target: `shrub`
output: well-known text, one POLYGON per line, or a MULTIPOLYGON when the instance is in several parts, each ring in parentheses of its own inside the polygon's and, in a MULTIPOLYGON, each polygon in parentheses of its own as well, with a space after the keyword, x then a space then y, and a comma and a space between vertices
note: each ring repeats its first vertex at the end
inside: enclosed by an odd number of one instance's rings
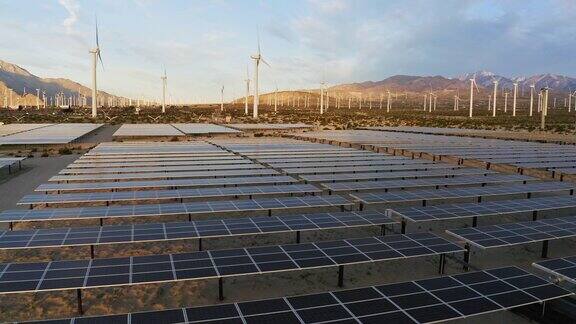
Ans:
POLYGON ((61 147, 58 151, 59 154, 62 155, 68 155, 72 154, 72 150, 70 148, 66 147, 62 148, 61 147))

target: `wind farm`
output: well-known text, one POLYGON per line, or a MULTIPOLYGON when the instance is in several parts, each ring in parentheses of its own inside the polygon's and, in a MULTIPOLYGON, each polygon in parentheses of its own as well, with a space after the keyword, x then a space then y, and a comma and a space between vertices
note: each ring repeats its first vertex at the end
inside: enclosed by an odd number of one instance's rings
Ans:
POLYGON ((6 3, 0 14, 0 35, 5 45, 0 54, 0 323, 246 323, 514 323, 571 323, 576 321, 576 74, 572 61, 575 8, 570 2, 553 0, 516 2, 462 1, 391 2, 358 0, 232 1, 110 1, 62 0, 38 4, 28 0, 6 3))

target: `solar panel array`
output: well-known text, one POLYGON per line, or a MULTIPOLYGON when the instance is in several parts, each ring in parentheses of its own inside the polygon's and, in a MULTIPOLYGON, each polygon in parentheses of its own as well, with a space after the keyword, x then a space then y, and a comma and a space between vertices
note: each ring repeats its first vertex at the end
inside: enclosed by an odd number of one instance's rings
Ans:
POLYGON ((483 197, 539 193, 556 192, 576 189, 576 184, 566 183, 560 183, 553 181, 535 181, 530 183, 513 185, 509 184, 505 185, 482 187, 439 189, 417 190, 379 193, 359 193, 351 195, 364 204, 379 204, 418 201, 441 200, 465 198, 483 197))
MULTIPOLYGON (((569 183, 544 182, 528 176, 504 174, 492 171, 330 145, 283 139, 223 140, 153 143, 142 142, 102 143, 35 190, 46 194, 27 195, 18 204, 42 208, 6 210, 0 213, 0 222, 9 222, 12 230, 0 232, 0 250, 51 248, 91 246, 91 259, 0 264, 0 294, 76 289, 81 313, 82 289, 219 278, 219 294, 222 299, 222 277, 237 276, 338 267, 340 286, 345 265, 434 256, 440 256, 439 272, 443 273, 447 253, 469 264, 469 245, 453 242, 429 232, 387 235, 300 243, 300 232, 380 226, 381 235, 398 223, 397 217, 417 221, 446 219, 576 207, 576 199, 571 195, 465 204, 447 204, 425 207, 398 208, 394 211, 375 210, 354 211, 354 197, 365 204, 566 191, 574 189, 569 183), (243 248, 239 240, 233 249, 94 259, 94 246, 150 242, 165 243, 180 240, 197 240, 200 251, 203 239, 296 232, 298 243, 243 248), (49 221, 100 219, 100 226, 45 228, 49 221), (145 220, 149 216, 169 216, 188 215, 188 221, 130 223, 145 220), (102 219, 125 219, 123 225, 102 225, 102 219), (31 221, 43 223, 40 229, 27 229, 31 221), (191 219, 201 215, 210 218, 203 220, 191 219), (12 229, 14 222, 23 228, 12 229)), ((572 294, 516 267, 497 269, 337 292, 206 307, 81 319, 73 321, 111 322, 235 322, 270 321, 305 323, 345 320, 364 322, 400 321, 426 323, 466 317, 560 298, 572 294)), ((497 230, 485 231, 503 241, 515 235, 519 238, 535 241, 545 233, 551 237, 569 237, 566 232, 576 231, 573 218, 559 219, 499 226, 510 235, 497 236, 497 230)), ((142 136, 156 136, 148 132, 147 125, 140 127, 142 136)), ((209 130, 213 126, 203 125, 193 129, 202 129, 209 130)))
POLYGON ((21 162, 27 158, 24 157, 0 157, 0 169, 2 169, 7 168, 9 172, 11 172, 13 167, 13 166, 17 165, 21 168, 21 162))
POLYGON ((354 204, 342 196, 334 195, 329 196, 312 196, 296 197, 266 198, 246 200, 206 201, 199 202, 154 204, 96 207, 85 207, 38 209, 26 210, 21 209, 5 210, 0 213, 0 222, 18 222, 31 221, 97 219, 112 218, 158 216, 229 213, 248 212, 329 207, 350 208, 354 204))
POLYGON ((542 303, 551 300, 572 295, 570 291, 563 289, 517 267, 503 267, 463 274, 412 281, 290 297, 198 307, 95 317, 66 319, 58 323, 65 324, 81 323, 85 321, 92 323, 166 323, 317 323, 429 323, 468 318, 477 315, 510 309, 516 307, 542 303))
POLYGON ((158 137, 167 136, 184 136, 185 134, 176 128, 171 125, 167 124, 124 124, 112 135, 115 137, 149 137, 160 136, 158 137))
POLYGON ((537 262, 533 263, 533 266, 548 273, 556 278, 570 282, 573 284, 576 284, 576 257, 572 256, 571 257, 559 258, 537 262))
POLYGON ((185 134, 197 135, 216 134, 229 134, 240 133, 242 132, 231 128, 219 125, 214 124, 194 123, 177 123, 171 125, 173 126, 185 134))
POLYGON ((74 123, 70 123, 66 124, 55 124, 43 127, 34 128, 29 130, 0 137, 0 145, 29 145, 60 144, 67 144, 72 142, 101 127, 104 124, 74 123))
POLYGON ((33 129, 45 127, 53 125, 54 124, 20 124, 16 123, 18 124, 4 124, 0 125, 0 136, 4 136, 28 131, 33 129))
POLYGON ((52 204, 110 202, 133 201, 160 200, 176 200, 198 198, 208 199, 211 198, 232 197, 247 196, 259 196, 283 194, 319 194, 323 191, 314 186, 307 184, 294 184, 292 185, 278 185, 235 187, 218 187, 208 188, 165 190, 130 191, 112 192, 98 192, 67 194, 44 194, 26 195, 17 203, 21 205, 34 204, 52 204))
POLYGON ((314 126, 300 123, 290 124, 279 124, 261 123, 259 124, 229 124, 223 125, 231 128, 239 130, 280 130, 301 129, 312 128, 314 126))
POLYGON ((521 199, 492 201, 477 203, 443 204, 424 207, 402 207, 394 208, 391 212, 400 217, 414 222, 437 221, 453 219, 459 219, 521 213, 576 208, 576 196, 571 195, 569 196, 557 196, 527 199, 521 199))
POLYGON ((447 233, 475 246, 485 249, 523 244, 569 238, 576 236, 576 216, 568 216, 570 217, 553 218, 527 222, 511 223, 471 228, 456 229, 448 230, 447 233))
POLYGON ((492 175, 479 175, 459 176, 448 178, 431 178, 395 180, 366 181, 348 182, 324 183, 320 185, 331 192, 366 191, 380 190, 385 191, 392 189, 417 188, 428 187, 435 187, 437 188, 451 186, 479 185, 505 183, 524 182, 533 181, 537 179, 535 178, 523 175, 490 174, 492 175))
POLYGON ((344 212, 273 216, 221 219, 165 223, 152 223, 129 225, 121 225, 75 228, 43 229, 0 232, 0 249, 10 249, 96 245, 120 243, 152 242, 175 240, 263 234, 286 232, 309 231, 327 229, 348 228, 373 225, 378 226, 397 223, 382 212, 377 211, 365 212, 356 211, 352 212, 344 212))

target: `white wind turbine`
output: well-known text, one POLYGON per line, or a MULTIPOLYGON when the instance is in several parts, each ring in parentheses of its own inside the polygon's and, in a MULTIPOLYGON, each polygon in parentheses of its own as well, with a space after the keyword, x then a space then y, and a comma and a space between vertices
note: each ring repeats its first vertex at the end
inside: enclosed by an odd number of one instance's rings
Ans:
POLYGON ((162 97, 162 113, 164 114, 166 110, 166 97, 167 79, 166 69, 164 66, 164 74, 161 78, 162 82, 162 90, 163 88, 162 97))
POLYGON ((92 86, 93 84, 92 91, 92 116, 94 119, 97 115, 97 63, 99 59, 103 69, 103 63, 100 49, 99 44, 98 27, 97 18, 95 18, 95 29, 96 47, 89 52, 93 55, 92 68, 92 86))
POLYGON ((475 74, 470 80, 470 94, 469 113, 469 118, 472 118, 473 116, 473 105, 474 87, 475 87, 477 92, 479 92, 479 91, 475 78, 475 74))
POLYGON ((493 82, 494 86, 493 101, 493 108, 492 106, 493 111, 491 112, 493 112, 492 116, 495 117, 496 117, 497 103, 497 96, 498 80, 494 79, 493 82))
POLYGON ((247 65, 246 70, 246 80, 245 78, 246 86, 245 105, 245 115, 248 115, 249 111, 248 110, 248 102, 250 87, 249 69, 247 65))
POLYGON ((221 89, 221 111, 224 111, 224 86, 222 86, 221 89))
POLYGON ((514 89, 513 96, 513 107, 512 116, 514 117, 516 116, 517 98, 518 86, 518 82, 514 82, 514 86, 513 91, 514 89))
POLYGON ((254 87, 253 110, 253 118, 256 119, 258 118, 258 113, 259 97, 258 93, 259 89, 258 79, 259 75, 259 65, 261 60, 265 64, 270 67, 270 66, 263 58, 261 54, 260 43, 259 32, 257 32, 258 49, 257 54, 250 56, 254 61, 254 66, 255 70, 254 75, 254 87))
POLYGON ((534 96, 535 84, 531 84, 533 85, 530 85, 530 99, 529 112, 529 116, 532 117, 533 115, 533 102, 534 96))

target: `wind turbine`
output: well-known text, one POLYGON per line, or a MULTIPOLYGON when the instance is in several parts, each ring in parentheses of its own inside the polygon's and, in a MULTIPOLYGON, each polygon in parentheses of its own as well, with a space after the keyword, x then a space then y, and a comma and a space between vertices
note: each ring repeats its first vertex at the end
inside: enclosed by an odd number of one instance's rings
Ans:
POLYGON ((221 89, 221 111, 224 111, 224 86, 222 86, 221 89))
POLYGON ((324 112, 324 87, 325 83, 323 80, 320 84, 320 114, 322 115, 324 112))
POLYGON ((516 82, 512 85, 514 85, 513 102, 513 107, 512 116, 514 117, 516 116, 517 98, 518 86, 518 82, 516 82))
POLYGON ((92 118, 95 118, 97 115, 97 64, 99 59, 103 69, 103 63, 99 44, 98 27, 97 18, 95 18, 95 31, 96 47, 89 52, 93 55, 92 68, 92 85, 93 83, 92 92, 92 118))
POLYGON ((493 82, 494 86, 493 101, 493 117, 496 117, 497 101, 497 94, 498 80, 494 79, 493 82))
POLYGON ((473 105, 474 87, 476 88, 477 92, 479 92, 477 84, 475 80, 475 76, 474 74, 473 78, 469 79, 470 81, 470 94, 469 113, 469 118, 472 118, 473 116, 473 105))
POLYGON ((166 69, 164 66, 164 74, 161 78, 162 82, 163 93, 162 94, 162 113, 164 114, 166 110, 166 97, 167 79, 166 69))
POLYGON ((270 66, 263 58, 261 54, 260 41, 259 33, 257 30, 257 36, 258 48, 257 54, 250 56, 254 61, 254 66, 255 70, 254 77, 254 87, 253 110, 253 118, 256 119, 258 118, 258 107, 259 101, 258 90, 259 84, 258 86, 259 66, 261 60, 265 64, 270 67, 270 66))
POLYGON ((248 65, 246 68, 246 80, 245 78, 246 86, 245 105, 245 115, 248 115, 249 111, 248 110, 248 100, 250 88, 249 67, 248 69, 248 65))
POLYGON ((541 125, 540 127, 543 131, 545 128, 545 121, 547 113, 548 107, 548 97, 549 87, 544 87, 546 88, 542 88, 540 92, 541 92, 542 96, 541 97, 542 102, 541 121, 541 125))
POLYGON ((531 84, 533 85, 530 85, 530 101, 529 112, 529 116, 532 117, 533 115, 533 104, 534 94, 535 84, 531 84))

